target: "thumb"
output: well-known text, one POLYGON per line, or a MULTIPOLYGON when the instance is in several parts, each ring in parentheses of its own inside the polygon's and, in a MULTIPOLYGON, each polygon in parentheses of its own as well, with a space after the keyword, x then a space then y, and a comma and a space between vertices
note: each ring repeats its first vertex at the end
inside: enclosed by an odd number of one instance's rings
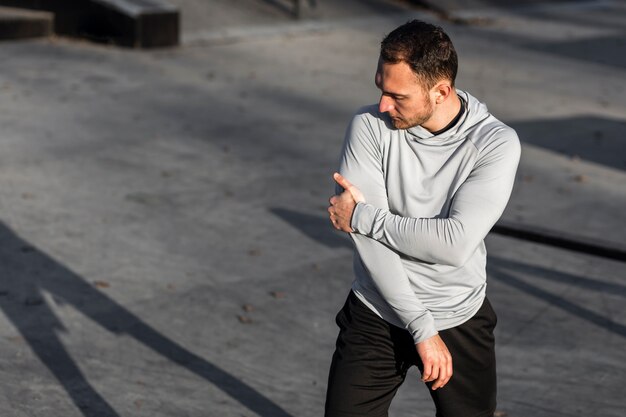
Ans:
POLYGON ((348 190, 352 185, 349 181, 340 174, 336 172, 333 175, 334 180, 345 190, 348 190))
POLYGON ((365 198, 359 189, 351 183, 339 173, 334 173, 333 176, 334 180, 346 191, 348 191, 356 202, 365 202, 365 198))

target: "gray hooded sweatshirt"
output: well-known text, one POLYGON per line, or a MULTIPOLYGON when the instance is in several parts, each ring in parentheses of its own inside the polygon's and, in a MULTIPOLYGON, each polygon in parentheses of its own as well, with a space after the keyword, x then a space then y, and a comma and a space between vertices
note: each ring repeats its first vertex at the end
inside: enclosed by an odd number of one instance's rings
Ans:
POLYGON ((388 323, 405 328, 411 333, 416 343, 435 335, 437 331, 457 326, 471 318, 483 304, 486 287, 486 251, 483 239, 501 215, 510 196, 520 156, 520 144, 515 131, 492 116, 485 105, 464 91, 456 91, 466 105, 465 113, 455 125, 437 136, 419 126, 407 129, 395 129, 386 113, 379 113, 377 105, 365 107, 356 114, 348 128, 342 154, 339 172, 362 191, 366 203, 358 203, 353 214, 351 236, 355 246, 353 291, 361 301, 388 323))

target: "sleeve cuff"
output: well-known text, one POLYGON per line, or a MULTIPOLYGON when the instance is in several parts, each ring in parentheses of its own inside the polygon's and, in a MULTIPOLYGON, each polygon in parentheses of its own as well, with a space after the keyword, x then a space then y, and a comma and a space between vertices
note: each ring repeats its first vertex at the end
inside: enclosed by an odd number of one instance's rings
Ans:
POLYGON ((363 202, 359 202, 355 207, 352 216, 351 222, 351 226, 355 233, 358 233, 367 236, 372 236, 372 231, 374 223, 378 209, 371 205, 363 202))
POLYGON ((416 344, 421 342, 439 333, 436 331, 434 320, 430 312, 426 310, 426 313, 421 316, 417 318, 407 325, 407 328, 411 334, 416 344))

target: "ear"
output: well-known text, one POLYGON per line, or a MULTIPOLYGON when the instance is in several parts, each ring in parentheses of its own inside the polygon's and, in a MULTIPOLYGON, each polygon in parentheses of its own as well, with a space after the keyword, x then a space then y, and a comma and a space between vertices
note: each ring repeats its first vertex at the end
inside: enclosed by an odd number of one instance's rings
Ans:
POLYGON ((435 85, 431 90, 431 95, 432 93, 436 104, 441 104, 445 102, 451 95, 453 91, 453 87, 451 86, 449 81, 445 80, 442 80, 435 85))

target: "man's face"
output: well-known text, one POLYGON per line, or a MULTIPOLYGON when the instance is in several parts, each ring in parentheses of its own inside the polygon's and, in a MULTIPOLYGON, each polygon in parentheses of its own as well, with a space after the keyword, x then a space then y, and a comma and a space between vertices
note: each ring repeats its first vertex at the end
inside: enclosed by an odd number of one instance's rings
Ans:
POLYGON ((405 129, 426 123, 433 116, 434 107, 429 93, 422 85, 415 74, 405 62, 392 64, 379 61, 374 83, 382 92, 379 104, 379 112, 388 113, 395 129, 405 129))

